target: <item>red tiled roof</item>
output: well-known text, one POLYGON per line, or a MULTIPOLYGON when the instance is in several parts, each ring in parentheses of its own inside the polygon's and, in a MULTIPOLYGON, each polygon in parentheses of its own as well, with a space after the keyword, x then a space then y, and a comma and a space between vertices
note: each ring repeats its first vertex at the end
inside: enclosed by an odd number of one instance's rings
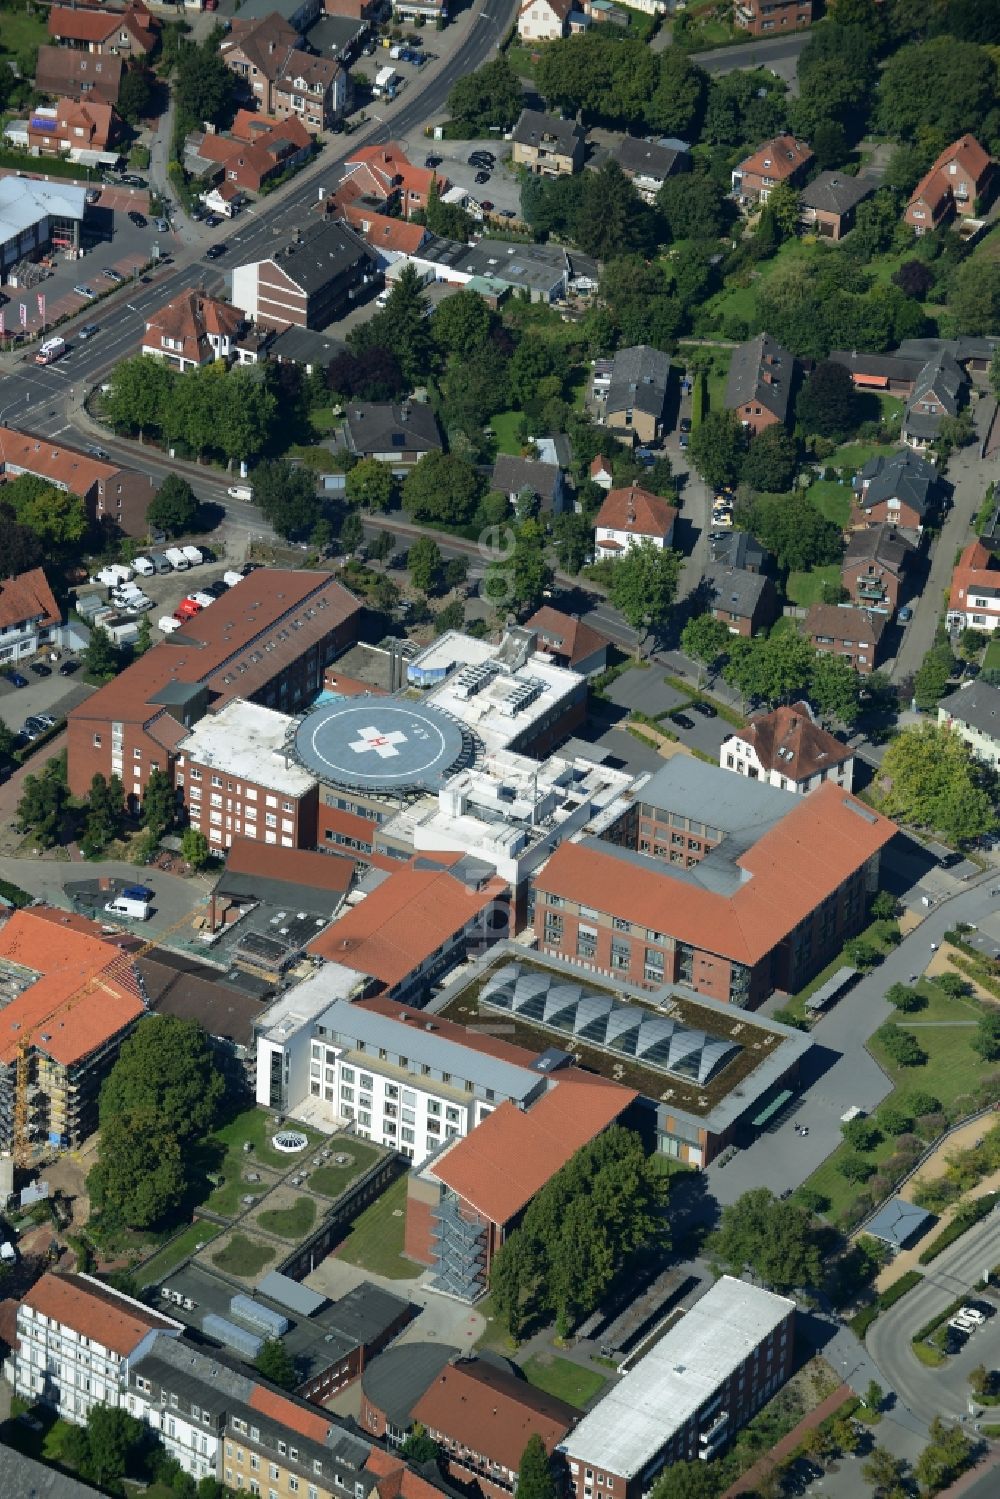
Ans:
POLYGON ((378 1493, 381 1499, 441 1499, 441 1490, 407 1466, 402 1459, 379 1448, 372 1447, 365 1463, 365 1469, 378 1477, 378 1493))
POLYGON ((776 769, 791 780, 805 779, 851 759, 854 752, 815 722, 808 703, 801 701, 789 706, 781 706, 771 712, 753 720, 736 732, 736 737, 753 747, 762 766, 768 770, 776 769))
POLYGON ((331 853, 291 849, 263 844, 251 839, 239 837, 232 842, 226 861, 226 873, 266 876, 269 880, 284 881, 331 892, 347 892, 352 882, 355 865, 351 858, 331 853))
POLYGON ((374 212, 355 202, 345 202, 340 207, 339 215, 361 233, 371 247, 403 254, 416 254, 428 233, 425 226, 387 215, 374 212))
MULTIPOLYGON (((592 460, 589 471, 591 477, 595 477, 599 474, 604 473, 610 476, 611 472, 611 466, 603 455, 599 454, 592 460)), ((533 0, 528 0, 529 5, 533 0)))
POLYGON ((36 620, 44 626, 59 624, 61 615, 43 570, 39 567, 28 572, 0 581, 0 630, 8 629, 31 620, 36 620))
POLYGON ((576 617, 544 605, 526 623, 525 628, 539 632, 539 648, 548 648, 550 640, 559 642, 551 648, 566 656, 572 666, 609 644, 609 640, 576 617))
POLYGON ((102 43, 108 41, 117 30, 125 29, 148 51, 155 41, 154 20, 144 7, 130 5, 124 10, 89 9, 73 6, 53 6, 50 10, 47 24, 50 35, 59 39, 89 43, 102 43))
POLYGON ((838 638, 867 641, 876 646, 887 625, 886 616, 855 607, 816 603, 810 607, 804 622, 805 634, 811 638, 820 635, 829 635, 838 638))
MULTIPOLYGON (((966 608, 969 594, 979 589, 992 592, 1000 591, 1000 560, 980 540, 974 540, 964 549, 953 571, 949 602, 953 609, 966 608)), ((1000 599, 993 601, 991 611, 1000 610, 1000 599)))
POLYGON ((200 362, 214 358, 214 352, 208 338, 235 339, 246 321, 243 312, 222 300, 208 296, 191 287, 177 296, 148 317, 143 342, 151 347, 162 347, 158 341, 168 337, 173 341, 170 353, 178 353, 187 359, 200 362))
POLYGON ((436 178, 441 192, 447 189, 448 181, 430 169, 417 167, 411 164, 399 142, 388 142, 387 144, 361 147, 350 156, 345 165, 345 174, 350 174, 351 168, 357 166, 367 166, 381 183, 384 191, 390 191, 399 185, 408 192, 424 196, 429 194, 432 181, 436 178))
MULTIPOLYGON (((506 1101, 483 1120, 472 1133, 463 1138, 426 1168, 491 1223, 502 1225, 514 1218, 578 1149, 615 1122, 638 1094, 604 1078, 574 1068, 560 1073, 546 1093, 525 1112, 506 1101)), ((579 847, 565 843, 562 848, 579 847)))
POLYGON ((118 1294, 109 1287, 81 1275, 46 1272, 23 1297, 21 1304, 82 1335, 109 1349, 120 1357, 129 1357, 151 1330, 178 1331, 178 1324, 118 1294))
POLYGON ((115 464, 98 460, 54 439, 2 426, 0 430, 0 467, 8 477, 17 477, 8 471, 15 468, 64 487, 74 494, 84 498, 98 482, 109 480, 121 470, 115 464))
POLYGON ((758 149, 739 164, 739 170, 744 174, 765 176, 777 181, 785 180, 813 159, 814 152, 807 144, 785 133, 763 143, 758 149))
POLYGON ((662 538, 670 535, 679 511, 665 500, 634 483, 630 486, 610 490, 594 521, 595 529, 610 529, 636 535, 662 538))
POLYGON ((578 1419, 578 1412, 571 1406, 488 1362, 476 1359, 446 1366, 413 1407, 412 1417, 431 1432, 440 1432, 443 1436, 509 1470, 516 1472, 528 1438, 537 1434, 550 1454, 578 1419))
POLYGON ((255 1385, 248 1401, 249 1406, 283 1426, 317 1442, 324 1443, 333 1423, 333 1418, 288 1397, 255 1385))
POLYGON ((0 1010, 0 1063, 12 1063, 26 1034, 35 1048, 62 1065, 72 1065, 105 1044, 144 1013, 133 968, 115 945, 102 939, 99 927, 81 918, 69 918, 51 909, 33 908, 16 911, 0 929, 0 957, 40 973, 38 980, 0 1010))
POLYGON ((447 941, 463 929, 490 904, 508 894, 507 883, 498 878, 489 879, 480 890, 470 889, 445 869, 418 867, 421 863, 438 855, 423 855, 400 868, 307 946, 310 952, 370 976, 391 989, 432 956, 447 941))
POLYGON ((804 798, 789 802, 791 809, 735 862, 750 876, 730 897, 673 877, 667 867, 661 871, 652 859, 633 864, 589 844, 563 842, 536 878, 536 888, 664 932, 696 948, 753 966, 896 834, 895 824, 859 803, 846 791, 829 781, 804 798))

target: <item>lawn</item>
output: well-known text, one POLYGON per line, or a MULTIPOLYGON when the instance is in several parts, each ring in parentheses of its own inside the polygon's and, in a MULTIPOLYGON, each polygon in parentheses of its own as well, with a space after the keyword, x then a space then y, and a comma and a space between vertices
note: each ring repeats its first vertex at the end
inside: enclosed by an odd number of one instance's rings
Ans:
MULTIPOLYGON (((988 1066, 981 1061, 970 1045, 976 1031, 966 1023, 976 1017, 976 1011, 964 1000, 951 1000, 929 981, 923 980, 916 986, 929 1002, 923 1011, 895 1016, 896 1023, 913 1034, 927 1054, 928 1062, 918 1067, 901 1068, 891 1061, 874 1039, 869 1044, 869 1050, 892 1081, 901 1098, 916 1090, 930 1092, 947 1109, 954 1099, 969 1093, 988 1066)), ((829 1217, 834 1218, 851 1205, 865 1186, 848 1182, 837 1169, 837 1163, 849 1150, 841 1145, 804 1184, 830 1200, 829 1217)), ((878 1167, 893 1154, 896 1142, 887 1136, 866 1157, 878 1167)))
POLYGON ((787 577, 786 592, 789 602, 800 607, 807 607, 821 601, 824 584, 839 584, 841 577, 841 568, 839 564, 831 564, 823 567, 818 567, 806 572, 790 572, 787 577))
POLYGON ((272 1209, 260 1213, 256 1220, 261 1230, 291 1240, 298 1240, 310 1232, 316 1220, 316 1204, 311 1198, 302 1196, 287 1208, 272 1209))
POLYGON ((522 1367, 528 1382, 547 1393, 581 1410, 588 1406, 602 1390, 607 1381, 604 1376, 594 1370, 554 1355, 537 1354, 527 1359, 522 1367))
POLYGON ((873 457, 880 454, 887 455, 887 449, 876 444, 848 443, 835 450, 831 457, 825 461, 824 466, 831 466, 839 470, 846 468, 855 472, 859 470, 873 457))
POLYGON ((991 671, 1000 672, 1000 640, 993 640, 988 645, 984 657, 982 665, 983 671, 991 671))
POLYGON ((139 1276, 144 1284, 156 1284, 164 1280, 171 1271, 196 1252, 198 1244, 209 1242, 220 1233, 219 1227, 204 1221, 196 1221, 190 1225, 167 1246, 139 1268, 139 1276))
POLYGON ((506 51, 506 58, 514 72, 520 77, 530 79, 534 78, 534 66, 533 57, 537 49, 532 49, 517 45, 510 45, 506 51))
POLYGON ((402 1258, 405 1221, 406 1193, 406 1175, 395 1181, 384 1194, 361 1213, 340 1245, 334 1251, 339 1258, 391 1279, 416 1279, 422 1272, 422 1267, 402 1258))
POLYGON ((24 6, 17 10, 5 6, 0 11, 0 51, 15 55, 24 50, 46 44, 49 40, 44 15, 29 10, 24 6))
POLYGON ((327 1165, 319 1168, 311 1173, 308 1184, 311 1190, 332 1198, 338 1198, 349 1184, 370 1167, 380 1157, 380 1153, 375 1147, 352 1139, 349 1145, 349 1153, 353 1159, 349 1165, 327 1165))
MULTIPOLYGON (((238 1175, 233 1175, 214 1191, 204 1205, 210 1211, 222 1217, 232 1218, 238 1215, 247 1205, 242 1202, 243 1197, 257 1197, 267 1192, 272 1183, 268 1182, 251 1183, 245 1181, 238 1175)), ((245 1162, 245 1156, 240 1159, 245 1162)))
POLYGON ((792 260, 815 258, 818 245, 797 239, 792 239, 783 244, 774 256, 753 268, 748 280, 746 272, 740 272, 738 279, 748 283, 727 285, 708 302, 708 311, 720 324, 726 319, 739 319, 747 323, 752 331, 758 326, 756 291, 782 265, 792 260))
POLYGON ((275 1258, 277 1250, 262 1243, 251 1240, 244 1235, 236 1233, 225 1247, 212 1256, 212 1261, 220 1270, 242 1278, 254 1276, 262 1270, 275 1258))
POLYGON ((496 437, 498 453, 516 456, 520 454, 522 444, 518 432, 524 413, 516 411, 505 411, 491 417, 490 425, 496 437))
POLYGON ((243 1173, 258 1163, 285 1171, 307 1156, 310 1150, 326 1137, 303 1130, 309 1136, 309 1148, 292 1156, 273 1150, 268 1142, 275 1129, 266 1110, 251 1108, 238 1115, 214 1134, 207 1143, 210 1152, 214 1146, 224 1152, 221 1162, 213 1162, 208 1169, 224 1178, 210 1196, 206 1205, 223 1216, 236 1214, 241 1207, 240 1198, 245 1195, 258 1195, 267 1188, 265 1184, 244 1183, 243 1173), (243 1150, 248 1143, 253 1149, 243 1150))
POLYGON ((814 482, 806 492, 810 502, 825 517, 843 528, 847 525, 850 514, 853 490, 849 483, 822 479, 814 482))

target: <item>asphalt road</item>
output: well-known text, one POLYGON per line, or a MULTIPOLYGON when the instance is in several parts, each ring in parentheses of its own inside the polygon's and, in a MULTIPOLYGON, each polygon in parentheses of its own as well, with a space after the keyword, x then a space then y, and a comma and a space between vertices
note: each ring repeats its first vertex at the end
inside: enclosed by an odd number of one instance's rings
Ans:
POLYGON ((788 81, 795 76, 799 56, 809 40, 809 32, 805 30, 789 36, 743 43, 691 55, 694 61, 710 74, 723 74, 742 69, 770 68, 788 81))

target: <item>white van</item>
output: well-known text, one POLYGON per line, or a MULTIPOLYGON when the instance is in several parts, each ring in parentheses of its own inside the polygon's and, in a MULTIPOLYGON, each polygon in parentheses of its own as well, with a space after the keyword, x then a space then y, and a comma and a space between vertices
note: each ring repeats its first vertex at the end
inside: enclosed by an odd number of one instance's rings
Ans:
POLYGON ((105 912, 114 915, 142 921, 148 920, 151 914, 151 907, 148 902, 123 896, 119 896, 104 905, 105 912))
POLYGON ((180 571, 189 570, 191 563, 180 548, 168 548, 165 553, 166 558, 175 571, 180 571))
POLYGON ((195 591, 189 596, 204 609, 210 607, 215 601, 215 595, 199 591, 195 591))
POLYGON ((190 545, 185 545, 181 549, 189 561, 192 566, 198 566, 202 564, 204 560, 202 553, 196 546, 190 545))
POLYGON ((228 588, 232 588, 244 581, 243 574, 231 570, 224 573, 222 581, 226 584, 228 588))
POLYGON ((160 618, 157 623, 157 627, 164 635, 168 635, 179 629, 181 622, 173 615, 165 615, 160 618))
POLYGON ((248 502, 252 502, 254 494, 253 486, 245 483, 232 485, 227 488, 227 495, 231 498, 248 502))
POLYGON ((133 559, 133 564, 134 570, 138 575, 147 576, 155 575, 156 571, 155 565, 151 559, 144 556, 133 559))

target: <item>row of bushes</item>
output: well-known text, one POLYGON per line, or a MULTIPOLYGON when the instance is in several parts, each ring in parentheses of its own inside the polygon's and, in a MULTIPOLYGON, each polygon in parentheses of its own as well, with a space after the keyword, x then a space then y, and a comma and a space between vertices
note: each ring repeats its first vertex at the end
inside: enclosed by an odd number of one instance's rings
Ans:
POLYGON ((996 1194, 992 1193, 968 1203, 958 1210, 952 1220, 920 1254, 918 1258, 920 1264, 924 1265, 929 1264, 968 1230, 991 1213, 996 1205, 996 1194))
POLYGON ((867 1306, 863 1308, 850 1319, 849 1324, 857 1337, 863 1339, 868 1329, 881 1313, 887 1310, 906 1295, 913 1287, 924 1279, 918 1270, 909 1270, 882 1292, 867 1306))
POLYGON ((22 908, 30 903, 33 897, 27 892, 11 882, 0 879, 0 898, 16 909, 22 908))

